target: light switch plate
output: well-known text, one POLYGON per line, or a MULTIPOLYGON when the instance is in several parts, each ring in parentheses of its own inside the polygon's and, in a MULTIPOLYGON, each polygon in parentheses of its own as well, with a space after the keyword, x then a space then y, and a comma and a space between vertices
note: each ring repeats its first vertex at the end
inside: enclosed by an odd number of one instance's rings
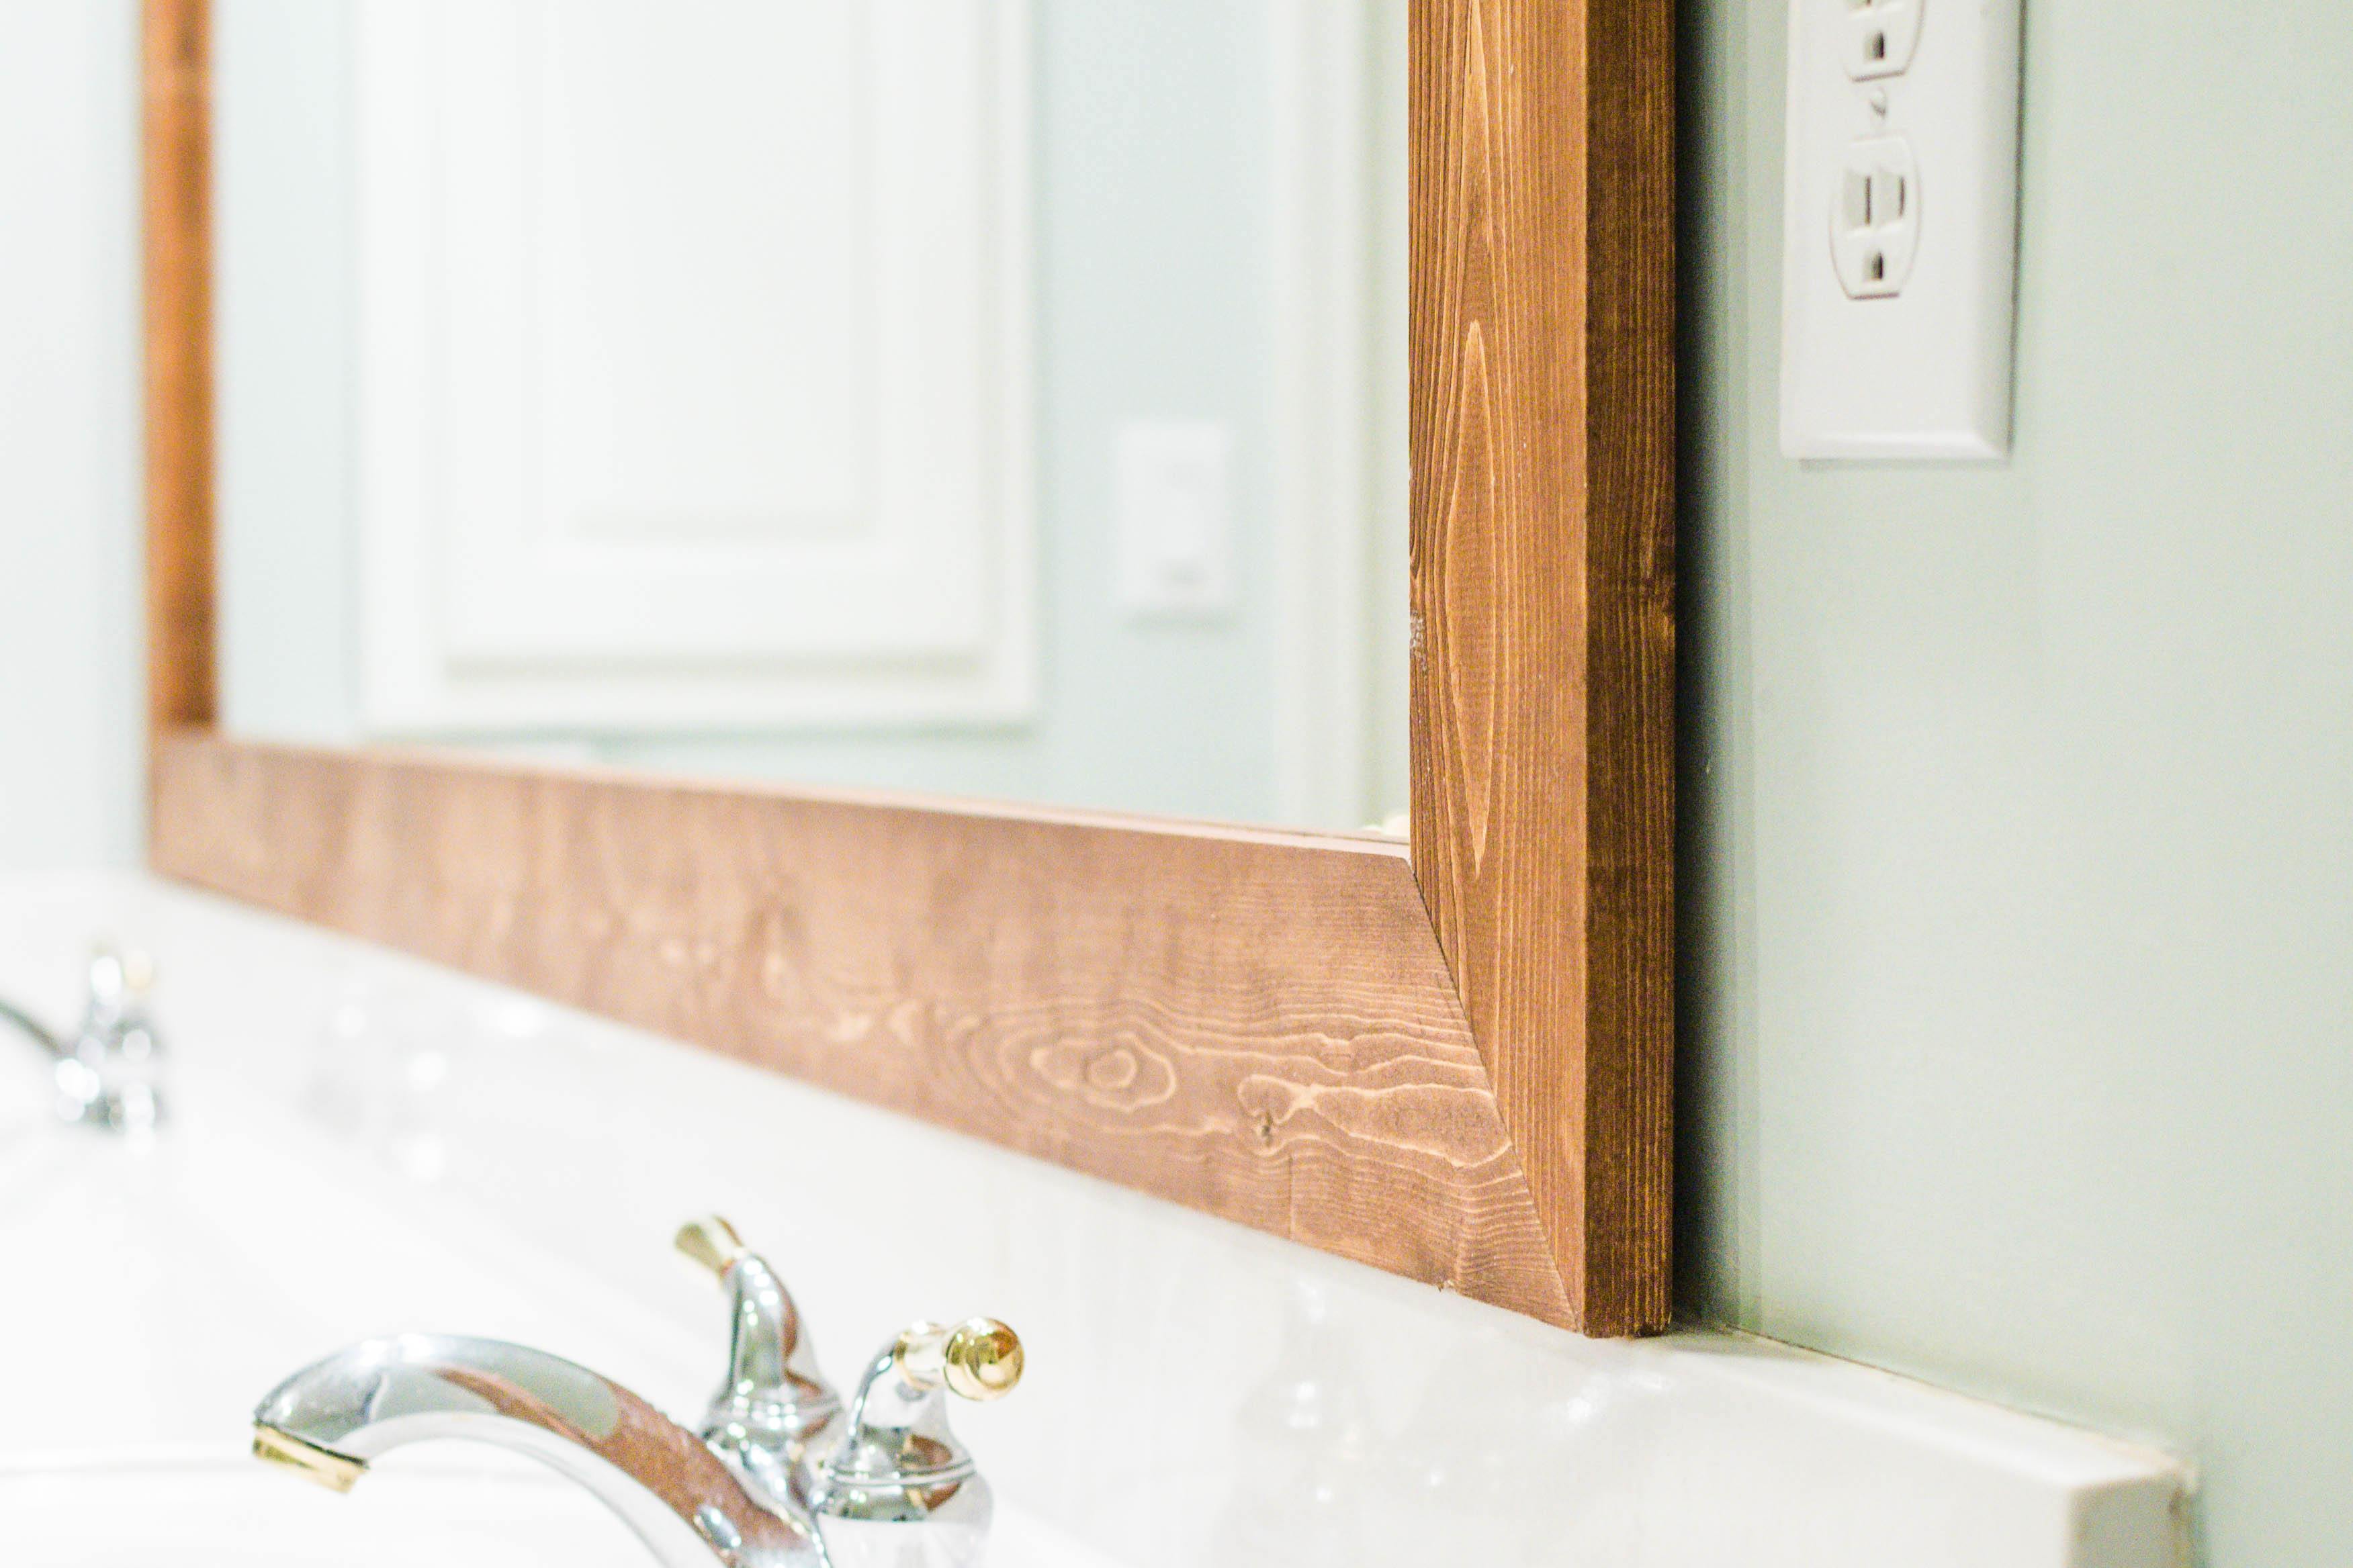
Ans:
POLYGON ((1218 419, 1131 419, 1121 424, 1114 434, 1113 504, 1117 544, 1116 600, 1122 610, 1145 617, 1202 618, 1224 614, 1231 608, 1231 425, 1218 419))
POLYGON ((2011 440, 2021 16, 2018 0, 1791 0, 1785 193, 1780 447, 1792 458, 1999 459, 2011 440))

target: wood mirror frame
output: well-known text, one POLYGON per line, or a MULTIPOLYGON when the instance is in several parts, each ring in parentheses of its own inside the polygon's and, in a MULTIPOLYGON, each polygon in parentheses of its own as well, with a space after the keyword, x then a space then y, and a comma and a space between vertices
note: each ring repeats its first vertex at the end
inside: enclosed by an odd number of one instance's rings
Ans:
POLYGON ((578 1005, 1372 1266, 1597 1335, 1643 1332, 1668 1323, 1672 1127, 1673 26, 1667 0, 1411 0, 1411 848, 1383 839, 533 767, 419 752, 308 750, 240 741, 217 731, 214 655, 206 0, 143 0, 151 863, 156 872, 578 1005))

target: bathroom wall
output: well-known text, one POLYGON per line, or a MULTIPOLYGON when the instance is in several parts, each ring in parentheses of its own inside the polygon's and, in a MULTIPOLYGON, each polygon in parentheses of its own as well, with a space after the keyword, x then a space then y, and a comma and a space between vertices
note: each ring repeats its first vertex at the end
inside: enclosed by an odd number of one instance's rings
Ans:
POLYGON ((131 864, 139 855, 140 755, 137 190, 133 8, 122 0, 0 0, 0 868, 131 864))
MULTIPOLYGON (((2206 1476, 2197 1530, 2220 1568, 2331 1563, 2353 1528, 2343 1436, 2353 1377, 2334 1344, 2353 1284, 2353 522, 2345 434, 2353 427, 2353 105, 2334 78, 2353 49, 2353 13, 2306 7, 2291 27, 2224 29, 2217 12, 2173 0, 2127 9, 2044 6, 2029 18, 2017 456, 1997 468, 1799 468, 1775 452, 1783 8, 1772 0, 1696 0, 1685 9, 1687 347, 1683 1279, 1692 1310, 2182 1449, 2206 1476)), ((0 862, 121 863, 137 845, 136 307, 132 7, 0 0, 0 862)))
POLYGON ((2340 1563, 2353 1532, 2353 1360, 2335 1349, 2353 1289, 2353 391, 2352 8, 2301 7, 2292 26, 2251 26, 2192 0, 2028 7, 2016 456, 2000 467, 1799 467, 1776 451, 1785 5, 1774 0, 1700 0, 1686 8, 1686 405, 1683 1272, 1691 1308, 1756 1330, 2180 1447, 2205 1473, 2198 1531, 2222 1568, 2340 1563))

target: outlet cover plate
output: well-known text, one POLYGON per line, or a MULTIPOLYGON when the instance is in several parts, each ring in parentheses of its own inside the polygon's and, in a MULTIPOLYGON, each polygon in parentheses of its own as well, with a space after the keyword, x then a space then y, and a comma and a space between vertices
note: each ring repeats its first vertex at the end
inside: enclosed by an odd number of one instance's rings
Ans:
POLYGON ((2020 34, 2020 0, 1791 0, 1786 155, 1780 437, 1783 454, 1799 458, 1999 460, 2010 440, 2016 252, 2020 34), (1847 231, 1850 174, 1865 149, 1900 145, 1916 174, 1908 196, 1917 205, 1900 289, 1853 295, 1841 279, 1842 260, 1852 275, 1857 237, 1847 231), (1901 70, 1859 78, 1854 74, 1856 29, 1883 9, 1910 58, 1901 70))

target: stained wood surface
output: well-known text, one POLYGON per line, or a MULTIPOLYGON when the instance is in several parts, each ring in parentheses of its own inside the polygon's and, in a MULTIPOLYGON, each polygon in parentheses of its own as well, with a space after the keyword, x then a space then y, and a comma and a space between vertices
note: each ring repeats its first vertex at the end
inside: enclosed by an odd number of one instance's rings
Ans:
POLYGON ((1668 1322, 1672 1188, 1672 25, 1666 0, 1418 0, 1412 10, 1413 855, 1421 884, 1579 1321, 1592 1333, 1639 1332, 1668 1322))
POLYGON ((148 714, 151 732, 171 726, 210 723, 215 716, 212 397, 210 375, 210 300, 207 8, 204 0, 144 0, 142 78, 143 247, 145 320, 148 714))
POLYGON ((191 732, 164 739, 156 757, 153 864, 187 881, 544 994, 1339 1255, 1552 1321, 1574 1321, 1531 1195, 1400 847, 1360 840, 911 806, 392 754, 299 751, 191 732))

